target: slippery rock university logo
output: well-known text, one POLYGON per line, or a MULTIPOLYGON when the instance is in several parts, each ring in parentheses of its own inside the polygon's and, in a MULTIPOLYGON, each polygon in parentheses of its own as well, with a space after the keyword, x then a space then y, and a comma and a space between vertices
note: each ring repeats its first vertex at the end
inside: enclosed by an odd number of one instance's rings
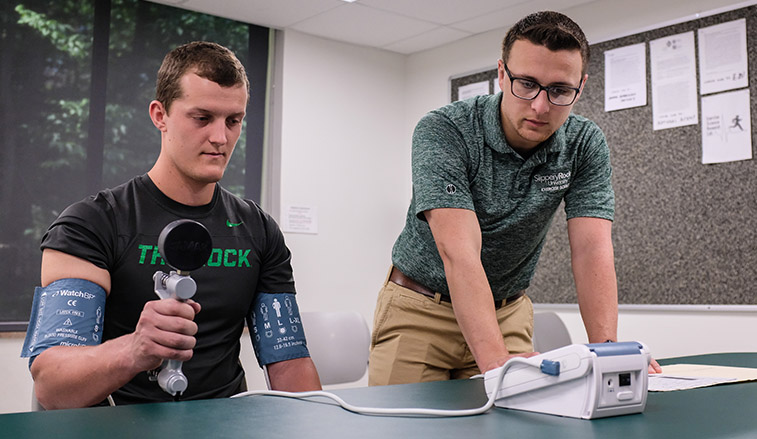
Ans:
POLYGON ((538 174, 533 177, 534 181, 541 192, 549 192, 558 191, 566 189, 570 186, 570 182, 571 172, 569 171, 552 174, 538 174))

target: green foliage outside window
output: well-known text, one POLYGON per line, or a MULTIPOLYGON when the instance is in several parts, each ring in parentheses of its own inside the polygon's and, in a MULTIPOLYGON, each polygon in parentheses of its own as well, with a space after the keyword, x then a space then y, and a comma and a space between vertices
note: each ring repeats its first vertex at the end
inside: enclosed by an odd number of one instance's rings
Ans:
MULTIPOLYGON (((111 0, 107 67, 104 72, 93 68, 92 50, 96 0, 20 0, 1 2, 0 11, 0 292, 0 322, 27 321, 33 287, 39 284, 40 239, 53 219, 68 205, 87 196, 87 150, 93 75, 106 74, 107 81, 101 188, 112 187, 149 170, 157 157, 160 145, 159 133, 149 120, 148 105, 153 98, 156 73, 165 53, 183 43, 198 40, 215 41, 232 49, 246 66, 249 40, 247 24, 139 0, 111 0)), ((222 184, 239 195, 244 195, 245 139, 244 129, 222 184)))

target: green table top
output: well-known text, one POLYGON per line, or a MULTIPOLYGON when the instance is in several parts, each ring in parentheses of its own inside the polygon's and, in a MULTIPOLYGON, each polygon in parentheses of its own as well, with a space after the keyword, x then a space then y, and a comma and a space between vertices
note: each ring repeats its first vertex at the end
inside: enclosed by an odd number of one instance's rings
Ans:
MULTIPOLYGON (((348 412, 329 401, 312 402, 265 396, 224 399, 23 413, 0 415, 0 438, 91 438, 105 439, 128 438, 223 438, 230 437, 303 438, 312 437, 335 438, 511 438, 757 438, 757 381, 674 392, 650 392, 644 413, 593 420, 584 420, 496 408, 483 415, 457 418, 384 417, 359 415, 348 412)), ((479 407, 487 401, 482 379, 339 390, 334 392, 351 404, 376 407, 419 407, 453 409, 479 407)), ((757 367, 757 353, 728 353, 675 358, 660 361, 661 364, 685 363, 748 367, 757 367)))

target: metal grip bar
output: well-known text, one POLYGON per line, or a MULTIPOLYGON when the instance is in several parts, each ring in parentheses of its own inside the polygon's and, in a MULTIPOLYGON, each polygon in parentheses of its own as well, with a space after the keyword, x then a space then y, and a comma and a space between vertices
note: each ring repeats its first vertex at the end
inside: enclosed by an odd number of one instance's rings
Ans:
MULTIPOLYGON (((157 271, 153 276, 155 284, 155 292, 159 298, 164 299, 174 298, 175 300, 185 301, 193 296, 196 291, 196 282, 188 275, 183 275, 171 270, 170 275, 161 271, 157 271)), ((188 388, 188 381, 182 370, 182 362, 177 360, 164 360, 157 375, 157 379, 158 383, 163 390, 173 396, 181 395, 188 388)))

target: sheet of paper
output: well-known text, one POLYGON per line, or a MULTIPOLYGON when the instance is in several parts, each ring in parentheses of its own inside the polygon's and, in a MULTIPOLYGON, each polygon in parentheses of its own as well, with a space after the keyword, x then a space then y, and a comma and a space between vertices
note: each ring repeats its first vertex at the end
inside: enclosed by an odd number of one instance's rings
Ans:
POLYGON ((292 205, 287 205, 282 216, 282 231, 290 233, 318 234, 318 220, 317 207, 300 205, 296 206, 292 205))
POLYGON ((486 95, 490 94, 489 87, 490 81, 484 81, 465 85, 458 88, 458 100, 463 100, 480 95, 486 95))
POLYGON ((757 380, 757 369, 751 368, 687 364, 673 364, 675 365, 662 366, 662 374, 649 374, 648 391, 666 391, 683 390, 704 387, 727 383, 731 383, 757 380))
POLYGON ((701 95, 739 88, 748 87, 748 68, 746 29, 746 22, 744 18, 738 20, 698 29, 700 76, 700 87, 701 95))
POLYGON ((668 391, 684 390, 705 387, 736 381, 735 379, 731 378, 694 377, 684 377, 665 375, 649 375, 648 390, 661 392, 668 391))
POLYGON ((650 52, 653 116, 653 129, 657 130, 689 125, 694 125, 698 123, 698 109, 695 56, 694 32, 692 31, 650 41, 650 52))
POLYGON ((645 106, 647 102, 646 59, 646 43, 641 43, 633 45, 605 51, 605 112, 641 106, 645 106))
POLYGON ((702 97, 702 164, 717 163, 752 159, 750 96, 749 89, 735 91, 702 97))

